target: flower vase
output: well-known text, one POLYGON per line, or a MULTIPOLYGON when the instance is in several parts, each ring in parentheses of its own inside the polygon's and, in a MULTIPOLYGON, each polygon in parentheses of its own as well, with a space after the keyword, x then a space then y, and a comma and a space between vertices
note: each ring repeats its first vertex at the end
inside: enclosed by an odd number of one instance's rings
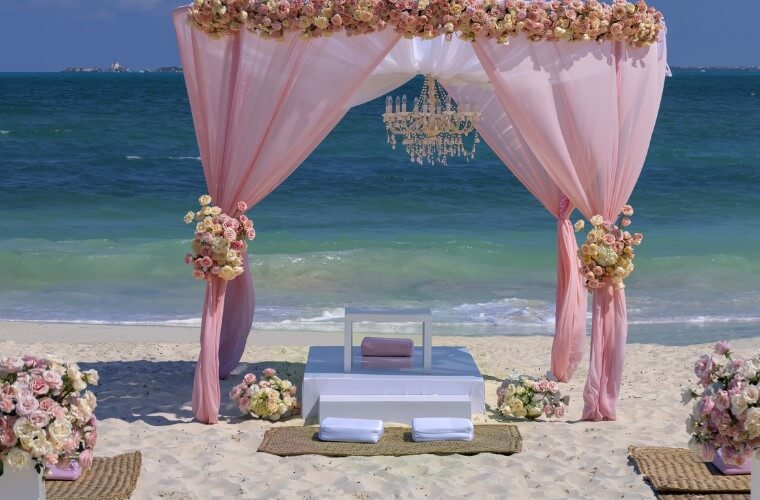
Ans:
POLYGON ((49 468, 45 474, 45 479, 49 480, 64 481, 75 481, 82 475, 82 468, 77 459, 75 458, 65 458, 60 460, 57 464, 49 468))
POLYGON ((46 498, 45 485, 42 473, 38 472, 33 465, 28 466, 21 469, 17 469, 11 466, 7 462, 3 462, 3 473, 0 477, 0 497, 17 500, 43 500, 46 498))
POLYGON ((760 448, 754 451, 752 459, 751 486, 751 500, 760 500, 760 448))
POLYGON ((724 475, 747 475, 751 473, 751 468, 753 460, 751 459, 740 466, 727 464, 724 462, 721 448, 715 453, 715 457, 711 463, 724 475))

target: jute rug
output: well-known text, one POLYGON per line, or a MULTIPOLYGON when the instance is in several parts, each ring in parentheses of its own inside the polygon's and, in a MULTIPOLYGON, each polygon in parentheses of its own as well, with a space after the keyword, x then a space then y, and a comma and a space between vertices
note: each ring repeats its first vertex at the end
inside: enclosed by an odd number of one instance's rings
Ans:
POLYGON ((711 464, 694 461, 688 449, 659 447, 636 447, 630 446, 628 451, 638 470, 650 484, 659 498, 671 500, 695 499, 714 500, 750 499, 750 475, 732 476, 724 475, 711 464))
POLYGON ((106 458, 98 457, 94 458, 92 468, 84 471, 77 481, 46 481, 47 500, 125 500, 130 498, 136 486, 141 470, 141 455, 139 451, 106 458))
POLYGON ((331 442, 323 442, 318 439, 318 427, 288 426, 272 428, 266 432, 258 451, 281 456, 293 456, 310 454, 337 457, 360 456, 400 456, 426 454, 449 455, 453 454, 472 455, 483 453, 510 455, 521 451, 522 439, 516 425, 476 425, 474 439, 470 441, 413 442, 410 428, 390 427, 385 429, 383 438, 375 444, 331 442))

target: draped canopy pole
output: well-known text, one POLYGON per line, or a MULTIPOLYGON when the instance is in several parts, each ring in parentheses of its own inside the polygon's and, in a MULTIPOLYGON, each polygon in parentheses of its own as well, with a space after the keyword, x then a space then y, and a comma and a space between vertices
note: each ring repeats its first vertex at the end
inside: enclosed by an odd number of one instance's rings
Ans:
MULTIPOLYGON (((474 47, 501 104, 540 163, 568 198, 587 218, 600 213, 607 222, 615 221, 630 196, 642 169, 657 116, 667 70, 664 42, 648 47, 632 47, 622 42, 599 43, 582 41, 566 44, 528 41, 524 36, 504 47, 489 39, 478 39, 474 47)), ((591 356, 589 374, 584 393, 584 420, 615 420, 627 334, 627 317, 624 291, 607 286, 593 292, 591 356)))
MULTIPOLYGON (((174 23, 207 186, 214 201, 225 213, 232 213, 237 202, 244 201, 252 208, 289 176, 316 147, 346 113, 348 99, 401 37, 390 30, 372 36, 349 38, 341 32, 330 38, 303 40, 295 33, 288 33, 283 41, 268 40, 244 30, 224 38, 214 39, 186 23, 187 8, 180 8, 174 12, 174 23)), ((193 389, 193 412, 197 420, 206 423, 217 423, 220 400, 219 378, 228 375, 241 358, 253 320, 254 292, 251 274, 246 261, 246 273, 227 284, 211 280, 207 286, 201 333, 201 348, 193 389)))
POLYGON ((551 360, 551 371, 559 381, 566 382, 570 380, 582 359, 586 337, 587 293, 583 286, 579 271, 578 249, 573 227, 568 219, 574 208, 567 198, 543 168, 499 102, 491 86, 469 84, 457 86, 445 85, 446 89, 459 102, 466 96, 475 101, 483 112, 478 124, 478 130, 486 142, 508 168, 531 193, 557 220, 557 252, 555 326, 551 360))

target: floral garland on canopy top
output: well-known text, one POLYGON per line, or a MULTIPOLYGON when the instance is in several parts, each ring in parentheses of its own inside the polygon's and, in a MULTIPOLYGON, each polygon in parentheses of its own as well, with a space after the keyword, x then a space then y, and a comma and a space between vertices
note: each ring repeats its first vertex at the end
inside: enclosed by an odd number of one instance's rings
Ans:
POLYGON ((443 35, 450 40, 455 32, 461 40, 472 41, 480 34, 506 44, 513 37, 524 34, 532 41, 623 41, 634 46, 648 46, 658 41, 665 28, 662 14, 642 0, 634 4, 625 0, 615 0, 611 5, 597 0, 531 0, 310 0, 195 0, 188 10, 188 22, 216 38, 236 33, 243 27, 266 38, 282 39, 286 32, 300 32, 305 39, 326 36, 342 30, 348 35, 366 34, 383 30, 389 25, 407 38, 431 39, 443 35))

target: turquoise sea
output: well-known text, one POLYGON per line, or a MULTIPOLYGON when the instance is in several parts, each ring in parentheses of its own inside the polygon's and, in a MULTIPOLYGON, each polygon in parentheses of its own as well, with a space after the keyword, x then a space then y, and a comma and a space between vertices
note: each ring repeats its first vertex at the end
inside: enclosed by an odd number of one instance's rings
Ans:
MULTIPOLYGON (((252 211, 258 236, 250 248, 257 293, 256 327, 261 329, 338 330, 344 304, 432 306, 440 332, 454 334, 549 334, 553 331, 555 222, 482 143, 474 163, 455 162, 443 168, 411 165, 402 151, 389 149, 380 115, 384 105, 380 99, 352 110, 324 142, 284 184, 252 211)), ((183 78, 174 74, 0 74, 0 320, 198 324, 204 285, 192 279, 182 259, 192 232, 180 220, 205 190, 183 78)), ((644 171, 631 201, 637 211, 632 228, 645 233, 645 243, 637 252, 636 271, 628 281, 630 341, 683 343, 760 334, 760 71, 677 70, 667 81, 661 112, 644 171)), ((416 95, 422 83, 418 78, 399 92, 416 95)))

